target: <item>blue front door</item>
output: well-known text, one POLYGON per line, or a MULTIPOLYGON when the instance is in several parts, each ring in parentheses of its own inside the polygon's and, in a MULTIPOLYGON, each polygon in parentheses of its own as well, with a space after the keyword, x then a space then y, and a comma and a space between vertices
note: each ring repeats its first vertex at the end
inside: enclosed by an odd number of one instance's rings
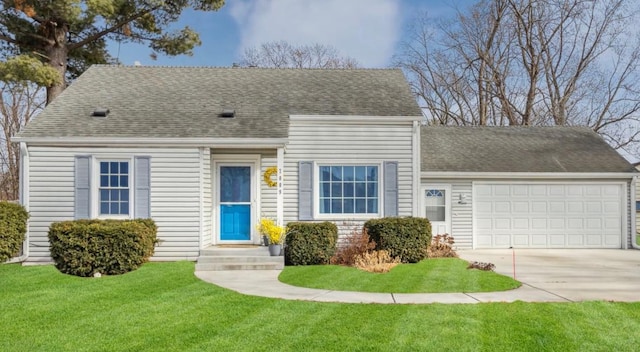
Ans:
POLYGON ((251 166, 220 166, 219 173, 220 240, 225 241, 251 241, 251 166))

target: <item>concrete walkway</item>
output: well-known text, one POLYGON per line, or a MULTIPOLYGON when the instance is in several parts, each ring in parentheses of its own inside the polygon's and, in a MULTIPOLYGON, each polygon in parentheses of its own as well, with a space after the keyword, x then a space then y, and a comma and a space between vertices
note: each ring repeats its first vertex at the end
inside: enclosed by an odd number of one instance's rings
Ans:
MULTIPOLYGON (((352 292, 305 288, 288 285, 278 281, 279 270, 215 271, 196 271, 195 275, 204 281, 248 295, 285 299, 324 302, 396 304, 452 303, 509 302, 517 301, 534 302, 566 302, 586 300, 640 301, 640 251, 626 250, 515 250, 516 278, 524 284, 520 288, 508 291, 473 293, 417 293, 413 294, 352 292)), ((496 272, 513 277, 513 252, 509 250, 467 250, 458 252, 464 260, 490 262, 496 264, 496 272)))

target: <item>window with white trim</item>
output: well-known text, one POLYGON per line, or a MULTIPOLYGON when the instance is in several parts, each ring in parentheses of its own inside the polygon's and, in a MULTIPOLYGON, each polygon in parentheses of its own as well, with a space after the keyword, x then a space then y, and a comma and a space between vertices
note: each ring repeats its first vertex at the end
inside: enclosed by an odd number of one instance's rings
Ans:
POLYGON ((446 221, 446 190, 442 189, 429 189, 425 191, 425 217, 432 221, 446 221))
POLYGON ((130 201, 130 165, 129 161, 113 160, 107 161, 99 161, 99 172, 98 205, 98 211, 100 216, 129 215, 131 210, 130 201))
POLYGON ((318 180, 319 186, 318 190, 319 210, 319 214, 378 214, 380 205, 379 186, 379 165, 321 165, 318 167, 319 175, 318 180))

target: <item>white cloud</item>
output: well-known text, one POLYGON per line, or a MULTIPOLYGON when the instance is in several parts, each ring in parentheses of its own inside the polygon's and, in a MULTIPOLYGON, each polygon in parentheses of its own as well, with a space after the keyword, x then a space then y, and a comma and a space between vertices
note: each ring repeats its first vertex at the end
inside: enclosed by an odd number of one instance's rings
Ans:
POLYGON ((296 45, 313 44, 317 43, 334 46, 343 55, 355 58, 365 67, 384 67, 389 63, 401 32, 400 0, 236 0, 228 4, 231 15, 238 24, 241 39, 240 51, 247 47, 257 46, 266 42, 283 40, 296 45))

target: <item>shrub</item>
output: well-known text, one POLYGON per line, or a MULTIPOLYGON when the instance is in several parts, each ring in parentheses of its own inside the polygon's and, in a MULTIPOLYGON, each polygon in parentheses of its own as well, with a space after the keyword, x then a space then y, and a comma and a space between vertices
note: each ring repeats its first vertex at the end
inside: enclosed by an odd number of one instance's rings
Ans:
POLYGON ((455 243, 454 238, 448 234, 442 234, 434 236, 427 250, 429 258, 444 258, 448 257, 457 258, 458 256, 456 252, 453 248, 453 244, 455 243))
POLYGON ((49 230, 50 252, 56 267, 62 272, 68 274, 87 277, 98 273, 112 275, 122 274, 136 269, 149 259, 154 254, 154 247, 157 242, 157 227, 152 219, 137 219, 135 220, 81 220, 52 223, 49 230))
POLYGON ((354 266, 359 269, 362 270, 375 273, 382 273, 390 271, 394 267, 400 263, 400 258, 392 258, 387 250, 378 250, 364 253, 360 255, 356 256, 354 266))
POLYGON ((18 255, 20 251, 22 243, 24 242, 27 229, 27 222, 29 215, 22 205, 3 201, 4 202, 0 202, 0 263, 4 262, 18 255))
POLYGON ((355 227, 352 232, 344 238, 344 243, 339 244, 333 257, 331 257, 330 262, 332 264, 350 266, 354 265, 356 257, 373 250, 376 245, 374 241, 371 241, 369 236, 363 228, 355 227))
POLYGON ((376 242, 376 250, 387 250, 391 257, 399 257, 403 263, 413 263, 421 261, 427 257, 427 249, 431 239, 431 227, 430 223, 426 218, 408 217, 386 217, 388 218, 372 219, 364 223, 364 227, 372 240, 376 242))
POLYGON ((336 249, 338 234, 336 225, 330 222, 316 223, 295 222, 287 224, 288 232, 285 238, 286 243, 285 250, 285 261, 286 265, 309 265, 328 264, 336 249))
POLYGON ((492 271, 495 269, 495 265, 491 263, 485 262, 480 262, 474 261, 469 263, 467 269, 476 269, 486 271, 492 271))

